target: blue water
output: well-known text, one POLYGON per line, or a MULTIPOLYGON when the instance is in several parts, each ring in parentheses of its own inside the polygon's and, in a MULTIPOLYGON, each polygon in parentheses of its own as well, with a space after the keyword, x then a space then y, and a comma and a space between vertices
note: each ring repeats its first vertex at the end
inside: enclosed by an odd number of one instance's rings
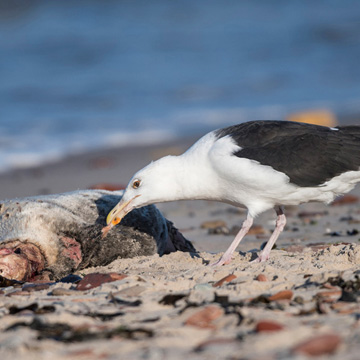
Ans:
POLYGON ((101 147, 120 145, 132 142, 144 143, 161 141, 165 138, 205 132, 213 128, 252 119, 279 119, 294 111, 315 108, 327 108, 339 115, 360 113, 360 1, 332 1, 238 0, 216 1, 210 0, 78 1, 0 0, 0 170, 23 166, 30 166, 61 157, 67 154, 101 147))

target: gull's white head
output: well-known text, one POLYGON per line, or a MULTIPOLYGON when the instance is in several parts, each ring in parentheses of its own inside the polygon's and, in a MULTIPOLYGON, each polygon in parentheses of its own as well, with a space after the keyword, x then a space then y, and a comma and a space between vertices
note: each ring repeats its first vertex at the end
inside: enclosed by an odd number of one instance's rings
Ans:
POLYGON ((179 166, 181 162, 178 156, 168 156, 151 163, 147 166, 136 173, 132 178, 126 188, 121 200, 110 212, 107 217, 107 225, 113 226, 119 223, 124 216, 135 208, 139 208, 150 204, 168 201, 178 200, 184 198, 183 192, 184 184, 181 180, 183 169, 179 166))

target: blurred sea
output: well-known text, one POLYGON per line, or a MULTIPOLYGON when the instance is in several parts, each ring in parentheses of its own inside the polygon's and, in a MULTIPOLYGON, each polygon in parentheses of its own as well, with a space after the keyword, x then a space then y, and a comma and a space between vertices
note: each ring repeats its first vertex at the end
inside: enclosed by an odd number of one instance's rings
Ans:
POLYGON ((282 119, 292 112, 305 109, 325 108, 342 117, 360 113, 360 1, 307 0, 297 1, 273 0, 234 0, 220 1, 183 0, 179 1, 97 0, 79 1, 0 0, 0 172, 15 167, 31 166, 59 158, 70 153, 84 152, 96 148, 133 143, 161 142, 166 138, 206 133, 210 129, 253 119, 282 119))

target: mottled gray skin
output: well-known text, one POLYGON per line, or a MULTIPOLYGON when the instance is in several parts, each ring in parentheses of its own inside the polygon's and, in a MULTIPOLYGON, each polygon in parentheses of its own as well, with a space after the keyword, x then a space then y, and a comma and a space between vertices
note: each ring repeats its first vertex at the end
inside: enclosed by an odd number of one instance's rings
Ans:
POLYGON ((123 192, 111 192, 99 190, 85 190, 61 194, 33 197, 3 201, 0 205, 0 275, 17 280, 31 280, 43 273, 47 273, 50 278, 57 279, 75 270, 90 266, 106 265, 117 258, 126 258, 143 255, 163 254, 178 250, 187 251, 196 251, 193 247, 153 205, 134 210, 125 217, 121 223, 110 230, 106 237, 102 238, 101 230, 106 224, 105 220, 108 213, 120 200, 123 192))

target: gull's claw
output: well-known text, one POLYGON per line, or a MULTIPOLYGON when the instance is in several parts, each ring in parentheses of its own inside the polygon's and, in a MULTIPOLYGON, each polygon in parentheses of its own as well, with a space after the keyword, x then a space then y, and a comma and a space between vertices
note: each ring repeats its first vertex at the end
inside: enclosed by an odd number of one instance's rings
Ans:
POLYGON ((231 262, 232 258, 231 253, 230 256, 226 256, 226 254, 224 254, 219 260, 214 263, 208 265, 212 267, 216 267, 229 264, 231 262))

